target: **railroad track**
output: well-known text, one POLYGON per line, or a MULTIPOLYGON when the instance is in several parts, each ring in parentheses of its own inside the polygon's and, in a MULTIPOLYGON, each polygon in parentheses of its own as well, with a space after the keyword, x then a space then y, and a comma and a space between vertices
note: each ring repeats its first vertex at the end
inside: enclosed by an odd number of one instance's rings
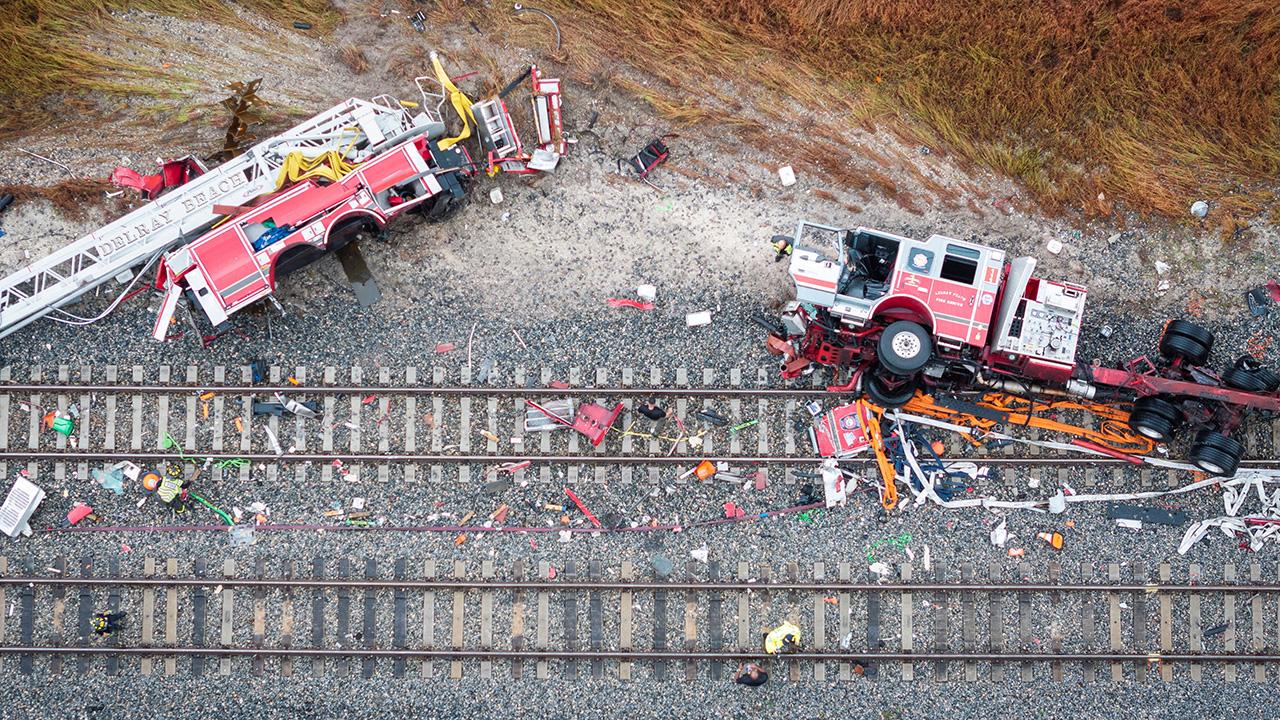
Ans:
MULTIPOLYGON (((655 474, 662 465, 688 467, 705 457, 768 470, 774 465, 792 483, 792 469, 816 463, 807 434, 794 427, 810 417, 804 403, 827 396, 815 375, 809 387, 778 387, 772 370, 716 372, 704 369, 697 384, 685 368, 673 373, 599 370, 586 382, 580 369, 567 372, 567 387, 550 387, 557 379, 548 368, 535 373, 516 366, 506 378, 491 370, 479 384, 463 366, 454 379, 442 367, 421 373, 412 366, 396 372, 381 367, 369 382, 361 368, 270 368, 265 382, 253 385, 250 368, 214 367, 208 378, 197 368, 56 367, 31 369, 18 378, 11 367, 0 368, 0 473, 11 463, 24 464, 31 476, 51 466, 55 481, 66 478, 69 466, 86 478, 90 462, 164 462, 177 453, 245 462, 237 468, 214 467, 214 482, 228 474, 248 481, 252 464, 262 464, 268 482, 289 471, 299 481, 375 478, 380 482, 444 481, 447 475, 468 483, 503 463, 537 462, 528 472, 549 483, 549 465, 567 465, 570 484, 578 481, 579 469, 594 465, 597 480, 613 467, 625 484, 636 466, 655 474), (626 408, 616 427, 647 431, 651 425, 635 411, 638 401, 656 395, 690 434, 708 430, 699 445, 612 434, 599 448, 572 431, 529 433, 523 431, 524 399, 543 401, 558 397, 625 403, 626 408), (253 415, 252 401, 270 400, 278 392, 319 403, 321 418, 253 415), (74 407, 80 412, 74 441, 43 426, 40 419, 49 411, 74 407), (698 412, 711 410, 728 423, 716 426, 698 412), (734 433, 729 428, 754 421, 734 433), (167 437, 178 447, 165 448, 167 437)), ((1067 469, 1062 456, 1031 447, 1020 457, 1012 449, 976 452, 956 436, 948 436, 948 458, 976 458, 987 464, 1024 465, 1033 472, 1067 469)), ((1260 465, 1280 443, 1280 421, 1246 436, 1250 465, 1260 465)), ((1068 466, 1089 468, 1086 486, 1094 484, 1101 473, 1124 473, 1125 467, 1117 460, 1070 455, 1068 466)), ((1151 486, 1163 474, 1169 487, 1185 482, 1185 472, 1142 470, 1142 485, 1151 486)), ((524 482, 526 470, 519 469, 513 480, 524 482)), ((678 434, 672 421, 667 434, 678 434)))
POLYGON ((1280 662, 1275 631, 1280 584, 1262 582, 1260 565, 1250 565, 1246 585, 1230 564, 1212 581, 1194 564, 1186 581, 1174 582, 1169 565, 1158 565, 1153 578, 1139 562, 1125 581, 1117 564, 1108 565, 1104 580, 1086 563, 1072 582, 1055 562, 1044 569, 1045 581, 1033 581, 1031 567, 959 565, 959 577, 937 564, 919 580, 905 564, 890 583, 849 565, 774 568, 741 562, 726 572, 718 562, 679 568, 668 578, 642 577, 631 562, 605 568, 596 560, 586 566, 514 563, 500 575, 490 560, 477 569, 461 562, 316 560, 304 567, 287 560, 270 574, 262 558, 245 574, 229 559, 213 569, 207 560, 146 559, 137 575, 113 557, 99 568, 88 558, 71 567, 60 557, 50 568, 12 567, 0 557, 0 604, 14 608, 0 625, 0 655, 8 671, 29 674, 46 661, 51 673, 84 674, 101 665, 108 675, 133 672, 146 674, 207 673, 418 674, 434 678, 508 673, 514 677, 725 678, 740 661, 759 660, 762 633, 786 618, 802 627, 803 651, 772 660, 771 674, 791 681, 849 679, 857 675, 912 680, 1030 679, 1043 671, 1058 682, 1079 672, 1087 680, 1187 676, 1197 681, 1208 671, 1231 680, 1268 681, 1269 666, 1280 662), (127 611, 126 630, 103 640, 90 635, 90 616, 110 609, 127 611))

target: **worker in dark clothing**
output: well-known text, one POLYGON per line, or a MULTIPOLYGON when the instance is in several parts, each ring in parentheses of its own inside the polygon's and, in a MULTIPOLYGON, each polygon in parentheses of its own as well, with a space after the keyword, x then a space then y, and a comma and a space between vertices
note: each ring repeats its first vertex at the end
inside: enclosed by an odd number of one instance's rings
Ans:
POLYGON ((668 420, 668 412, 656 404, 656 399, 650 398, 645 405, 640 408, 639 412, 654 423, 651 433, 654 436, 660 436, 668 420))
POLYGON ((112 633, 121 631, 123 629, 122 620, 127 614, 121 610, 116 612, 104 612, 95 614, 91 620, 91 626, 95 634, 104 637, 108 636, 112 633))
POLYGON ((775 235, 772 246, 775 252, 775 262, 779 262, 793 253, 793 243, 790 237, 779 235, 775 235))
POLYGON ((757 687, 766 683, 768 679, 768 675, 764 670, 754 663, 746 663, 740 667, 735 675, 734 679, 736 683, 753 687, 757 687))

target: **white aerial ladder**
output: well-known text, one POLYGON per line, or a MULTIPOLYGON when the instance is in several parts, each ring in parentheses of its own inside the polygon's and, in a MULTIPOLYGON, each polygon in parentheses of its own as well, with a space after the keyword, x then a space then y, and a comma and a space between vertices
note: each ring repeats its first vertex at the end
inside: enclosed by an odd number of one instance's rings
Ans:
POLYGON ((202 233, 232 209, 277 188, 279 172, 287 156, 296 150, 310 157, 331 150, 345 153, 345 160, 355 165, 414 136, 443 132, 440 108, 445 95, 430 93, 419 83, 424 100, 417 113, 411 113, 403 104, 384 94, 369 101, 351 98, 281 134, 262 141, 240 155, 175 188, 88 235, 0 280, 0 337, 4 337, 46 315, 57 312, 76 318, 59 309, 111 280, 130 284, 148 270, 164 252, 202 233))

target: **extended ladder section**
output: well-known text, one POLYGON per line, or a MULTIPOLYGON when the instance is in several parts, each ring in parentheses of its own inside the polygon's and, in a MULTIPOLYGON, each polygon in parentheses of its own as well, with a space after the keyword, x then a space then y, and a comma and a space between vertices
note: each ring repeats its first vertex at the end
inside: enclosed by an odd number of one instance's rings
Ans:
POLYGON ((153 263, 162 253, 199 234, 223 217, 223 213, 277 187, 279 170, 291 152, 315 155, 333 149, 344 153, 348 162, 359 163, 412 136, 444 131, 438 108, 424 107, 414 116, 392 99, 382 95, 371 102, 353 98, 319 114, 281 134, 265 140, 239 156, 182 185, 92 233, 0 280, 0 337, 4 337, 114 279, 125 283, 134 278, 133 269, 153 263))

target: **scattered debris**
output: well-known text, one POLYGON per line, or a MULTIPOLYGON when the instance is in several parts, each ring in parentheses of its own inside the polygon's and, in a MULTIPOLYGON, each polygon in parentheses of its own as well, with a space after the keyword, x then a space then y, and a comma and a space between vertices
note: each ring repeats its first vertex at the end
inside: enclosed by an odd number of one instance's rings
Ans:
POLYGON ((1129 504, 1113 504, 1108 504, 1106 511, 1108 519, 1136 521, 1140 523, 1150 523, 1174 526, 1185 525, 1189 520, 1189 516, 1184 511, 1172 511, 1157 507, 1146 507, 1129 504))
MULTIPOLYGON (((640 179, 655 189, 662 189, 650 181, 649 176, 653 170, 669 159, 670 152, 665 142, 668 137, 678 137, 674 135, 664 135, 652 141, 640 151, 625 162, 637 175, 640 179)), ((618 163, 618 169, 621 173, 624 161, 620 159, 618 163)))
POLYGON ((573 491, 566 487, 563 489, 565 493, 578 508, 596 528, 602 528, 601 523, 591 511, 573 491))
POLYGON ((1203 631, 1203 637, 1207 639, 1208 638, 1223 634, 1230 628, 1230 623, 1221 623, 1223 624, 1216 625, 1203 631))
POLYGON ((21 152, 29 156, 36 158, 53 165, 60 167, 69 173, 73 172, 70 167, 62 163, 22 148, 16 148, 21 152))
POLYGON ((1269 312, 1270 299, 1266 287, 1260 287, 1248 291, 1245 295, 1246 303, 1250 313, 1253 318, 1265 317, 1269 312))
POLYGON ((93 508, 86 504, 82 503, 78 503, 67 513, 66 520, 69 525, 75 525, 93 513, 93 508))
POLYGON ((616 308, 621 307, 626 307, 646 311, 652 310, 656 307, 652 302, 642 301, 623 298, 611 298, 607 299, 608 306, 616 308))
POLYGON ((710 325, 712 321, 711 311, 700 311, 686 314, 686 323, 687 327, 696 327, 710 325))
POLYGON ((1055 531, 1050 532, 1040 532, 1035 536, 1056 550, 1061 550, 1064 543, 1064 539, 1062 533, 1055 531))
POLYGON ((1004 547, 1008 539, 1007 524, 1007 519, 1002 519, 998 525, 990 531, 990 541, 993 546, 1000 547, 1004 547))
POLYGON ((90 472, 93 480, 102 487, 111 491, 118 495, 123 493, 123 487, 124 475, 121 469, 112 467, 105 470, 99 470, 95 469, 90 472))
POLYGON ((256 542, 255 531, 254 526, 240 525, 232 525, 229 529, 229 545, 234 548, 250 546, 256 542))
POLYGON ((669 577, 674 570, 674 563, 663 555, 659 554, 651 557, 651 564, 657 577, 662 578, 669 577))

